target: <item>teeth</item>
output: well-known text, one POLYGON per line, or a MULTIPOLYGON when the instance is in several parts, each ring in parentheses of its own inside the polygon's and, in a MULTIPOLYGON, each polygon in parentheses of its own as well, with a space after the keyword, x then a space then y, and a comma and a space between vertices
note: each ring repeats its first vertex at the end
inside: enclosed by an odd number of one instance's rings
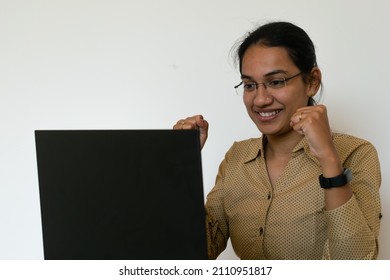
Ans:
POLYGON ((259 115, 262 117, 270 117, 275 115, 279 113, 279 111, 274 111, 270 112, 259 112, 259 115))

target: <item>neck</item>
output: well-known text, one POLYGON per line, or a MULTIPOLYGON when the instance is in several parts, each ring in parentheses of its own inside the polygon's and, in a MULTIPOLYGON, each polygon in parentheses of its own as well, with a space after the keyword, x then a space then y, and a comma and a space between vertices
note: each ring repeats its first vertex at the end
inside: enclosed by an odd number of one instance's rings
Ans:
POLYGON ((267 135, 267 142, 266 149, 268 154, 271 155, 286 156, 290 156, 292 151, 297 144, 302 140, 303 136, 299 134, 294 131, 291 131, 293 132, 283 135, 279 136, 271 135, 267 135))

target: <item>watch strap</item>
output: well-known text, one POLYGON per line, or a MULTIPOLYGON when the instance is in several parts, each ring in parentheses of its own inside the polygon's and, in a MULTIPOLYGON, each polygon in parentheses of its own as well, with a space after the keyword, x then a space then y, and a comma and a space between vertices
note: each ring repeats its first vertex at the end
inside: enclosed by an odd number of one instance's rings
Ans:
POLYGON ((343 170, 345 171, 341 174, 335 177, 330 178, 326 178, 321 175, 319 176, 319 180, 321 188, 327 189, 332 188, 344 186, 352 180, 352 173, 350 169, 348 168, 343 170))

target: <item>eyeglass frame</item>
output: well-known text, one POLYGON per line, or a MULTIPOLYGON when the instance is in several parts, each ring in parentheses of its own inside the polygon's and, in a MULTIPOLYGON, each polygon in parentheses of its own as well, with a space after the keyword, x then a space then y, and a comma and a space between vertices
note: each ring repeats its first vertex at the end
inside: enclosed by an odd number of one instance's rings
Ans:
POLYGON ((259 85, 263 85, 266 91, 269 86, 272 89, 278 89, 283 88, 287 86, 287 81, 299 76, 300 75, 304 73, 302 72, 300 72, 288 78, 282 78, 272 79, 271 81, 267 82, 263 82, 259 83, 254 81, 250 82, 249 82, 245 84, 244 83, 244 81, 241 81, 238 85, 234 86, 234 88, 236 92, 236 94, 241 96, 242 95, 246 92, 245 88, 243 87, 242 91, 244 92, 240 93, 239 94, 239 90, 238 90, 240 86, 244 84, 245 85, 244 86, 247 84, 255 85, 255 89, 249 92, 253 92, 259 89, 259 85), (281 81, 283 80, 284 86, 276 87, 272 87, 270 84, 276 80, 281 81))

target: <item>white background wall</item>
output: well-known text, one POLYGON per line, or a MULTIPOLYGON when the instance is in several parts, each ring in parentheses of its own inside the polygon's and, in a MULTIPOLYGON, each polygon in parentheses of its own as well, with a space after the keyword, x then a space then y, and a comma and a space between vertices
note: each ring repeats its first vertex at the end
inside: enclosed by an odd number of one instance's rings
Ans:
MULTIPOLYGON (((242 35, 259 24, 272 20, 285 20, 294 22, 307 31, 316 45, 319 64, 323 71, 324 93, 323 103, 328 106, 331 123, 335 129, 370 140, 377 148, 381 161, 383 182, 381 190, 384 216, 381 229, 380 259, 390 259, 390 204, 389 197, 390 133, 388 129, 388 104, 390 100, 390 22, 388 15, 390 4, 387 0, 359 1, 351 0, 343 1, 283 0, 277 1, 245 0, 236 1, 216 0, 185 1, 181 0, 149 1, 115 0, 0 0, 0 259, 43 259, 38 188, 33 131, 37 129, 95 129, 170 128, 181 117, 202 113, 211 123, 209 140, 203 151, 205 194, 212 188, 219 163, 233 141, 260 135, 247 116, 241 98, 235 95, 233 87, 240 79, 230 55, 231 48, 242 35)), ((230 249, 220 257, 229 259, 236 258, 230 249)))

